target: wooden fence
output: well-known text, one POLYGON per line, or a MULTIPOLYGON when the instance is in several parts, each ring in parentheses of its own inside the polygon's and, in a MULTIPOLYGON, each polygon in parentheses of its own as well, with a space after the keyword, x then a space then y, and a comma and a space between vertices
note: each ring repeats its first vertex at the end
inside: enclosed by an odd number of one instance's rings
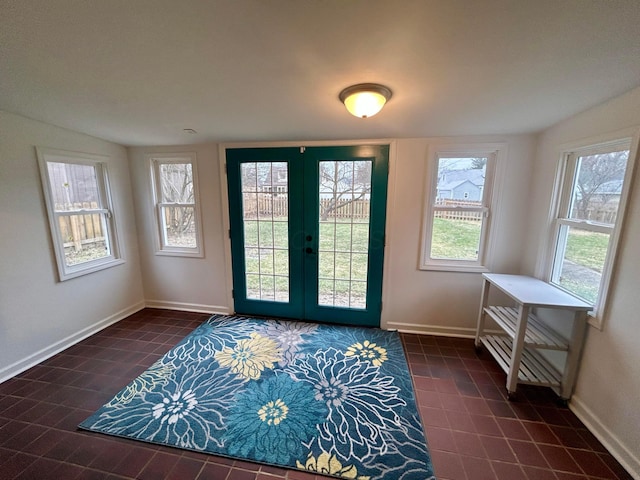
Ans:
MULTIPOLYGON (((59 223, 64 247, 74 247, 75 251, 80 251, 84 246, 95 243, 104 241, 104 236, 102 223, 100 214, 75 214, 59 217, 59 223)), ((55 211, 70 211, 82 209, 94 209, 98 208, 97 202, 83 202, 85 203, 64 204, 66 205, 56 204, 55 211)))
MULTIPOLYGON (((243 202, 244 218, 268 217, 286 217, 288 214, 288 195, 252 194, 244 194, 243 202)), ((367 199, 360 200, 339 202, 336 208, 330 210, 332 199, 320 199, 320 210, 321 214, 327 210, 326 218, 346 218, 365 219, 369 218, 370 208, 370 201, 367 199)))
MULTIPOLYGON (((482 212, 468 211, 447 210, 445 211, 435 211, 435 218, 439 218, 449 220, 456 220, 478 222, 482 220, 482 212)), ((465 207, 480 207, 482 206, 481 202, 475 201, 469 201, 454 199, 447 199, 437 198, 435 204, 435 206, 452 208, 453 210, 456 206, 465 207)))

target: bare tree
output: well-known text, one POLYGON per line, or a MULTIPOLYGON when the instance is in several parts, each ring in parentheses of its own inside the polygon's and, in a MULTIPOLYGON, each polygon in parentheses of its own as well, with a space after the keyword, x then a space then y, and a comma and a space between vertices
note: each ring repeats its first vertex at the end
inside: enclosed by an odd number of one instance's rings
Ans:
POLYGON ((575 198, 574 208, 579 218, 588 219, 589 210, 602 208, 613 197, 617 197, 620 193, 628 158, 629 151, 619 151, 609 153, 592 155, 580 157, 579 169, 576 182, 577 194, 575 198))
MULTIPOLYGON (((165 202, 183 204, 193 204, 194 200, 193 177, 190 164, 176 163, 168 163, 162 165, 161 185, 162 191, 162 196, 165 202)), ((170 234, 181 234, 186 232, 191 228, 195 212, 193 208, 177 207, 179 208, 169 208, 165 210, 167 226, 170 234)))
POLYGON ((367 198, 371 191, 371 176, 372 170, 370 161, 338 161, 336 162, 320 162, 319 172, 320 176, 320 216, 322 221, 326 221, 331 213, 347 206, 359 200, 367 198))
POLYGON ((483 169, 486 165, 487 161, 487 157, 481 157, 477 158, 472 158, 471 167, 471 169, 483 169))

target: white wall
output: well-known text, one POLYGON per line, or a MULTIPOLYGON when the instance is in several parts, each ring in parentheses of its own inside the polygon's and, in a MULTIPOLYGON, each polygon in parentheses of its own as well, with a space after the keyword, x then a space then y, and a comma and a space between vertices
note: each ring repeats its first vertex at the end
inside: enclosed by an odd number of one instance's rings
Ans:
POLYGON ((123 147, 91 137, 0 111, 0 381, 12 376, 99 329, 143 307, 143 296, 137 248, 136 227, 133 209, 126 151, 123 147), (36 146, 90 153, 109 156, 108 166, 118 230, 125 263, 108 269, 59 283, 36 157, 36 146))
MULTIPOLYGON (((494 232, 496 257, 493 267, 495 271, 518 273, 524 234, 528 192, 535 141, 534 135, 401 139, 393 141, 387 217, 387 248, 385 261, 382 327, 443 334, 470 335, 474 334, 481 289, 481 274, 423 271, 418 269, 428 147, 434 143, 460 144, 503 143, 507 144, 507 153, 503 167, 500 208, 495 212, 496 220, 494 232)), ((147 305, 210 312, 230 312, 234 309, 227 294, 230 283, 227 273, 225 253, 229 255, 223 211, 227 207, 222 200, 218 144, 165 147, 128 148, 138 226, 144 287, 147 305), (160 256, 154 254, 154 226, 149 167, 146 153, 196 152, 205 242, 205 259, 160 256)))
POLYGON ((481 274, 418 270, 425 189, 425 179, 429 145, 439 143, 452 144, 505 143, 507 147, 506 162, 498 167, 495 187, 500 191, 499 207, 493 214, 495 223, 491 235, 494 242, 495 260, 491 266, 492 271, 504 273, 519 273, 526 220, 524 213, 527 209, 532 160, 535 148, 535 135, 516 136, 402 139, 396 142, 397 150, 390 180, 387 229, 387 256, 385 262, 382 322, 384 327, 426 333, 474 336, 482 285, 481 274))
POLYGON ((222 225, 222 211, 220 189, 220 175, 217 144, 206 144, 171 147, 128 148, 139 236, 140 254, 145 297, 148 306, 217 313, 230 313, 232 308, 227 299, 227 286, 225 268, 224 232, 222 225), (174 153, 177 152, 196 152, 199 194, 202 215, 204 246, 204 258, 175 257, 155 254, 154 238, 156 234, 151 186, 150 168, 146 153, 174 153))
MULTIPOLYGON (((589 327, 575 393, 571 402, 571 407, 622 463, 640 479, 640 338, 640 192, 640 174, 637 167, 610 292, 609 309, 602 330, 589 327)), ((541 275, 541 269, 536 267, 543 261, 553 184, 562 144, 577 142, 587 138, 595 138, 632 127, 640 128, 640 87, 604 104, 570 118, 543 132, 538 145, 532 188, 528 241, 523 262, 525 273, 541 275)))

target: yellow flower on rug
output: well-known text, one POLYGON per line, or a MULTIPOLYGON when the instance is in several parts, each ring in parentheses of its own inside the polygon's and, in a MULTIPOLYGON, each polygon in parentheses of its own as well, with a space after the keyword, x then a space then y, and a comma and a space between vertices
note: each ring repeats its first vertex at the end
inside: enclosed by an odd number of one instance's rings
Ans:
POLYGON ((357 469, 354 465, 343 466, 341 462, 337 459, 335 455, 331 455, 326 452, 324 452, 317 457, 317 460, 310 452, 304 465, 300 462, 296 461, 297 467, 311 472, 328 475, 335 475, 343 478, 357 480, 370 480, 370 476, 358 476, 357 469))
POLYGON ((245 339, 239 340, 234 348, 226 347, 221 351, 215 353, 214 357, 220 365, 231 369, 231 371, 246 380, 251 379, 256 380, 260 378, 262 371, 273 368, 275 362, 279 361, 281 356, 281 352, 276 341, 262 336, 254 332, 250 334, 251 339, 245 339))
POLYGON ((170 365, 163 364, 162 362, 157 362, 133 381, 113 398, 107 405, 114 406, 118 404, 128 404, 137 395, 145 391, 150 391, 158 385, 166 384, 168 378, 173 374, 175 367, 170 365))
POLYGON ((366 339, 363 343, 358 342, 350 346, 345 353, 346 357, 356 356, 363 360, 370 361, 375 366, 379 367, 382 363, 388 359, 386 349, 366 339))

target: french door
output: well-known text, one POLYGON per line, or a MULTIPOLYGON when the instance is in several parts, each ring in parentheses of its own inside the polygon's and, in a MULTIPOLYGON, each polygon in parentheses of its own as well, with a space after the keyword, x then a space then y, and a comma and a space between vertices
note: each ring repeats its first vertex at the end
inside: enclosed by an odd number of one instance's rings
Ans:
POLYGON ((363 146, 226 149, 233 274, 234 306, 237 313, 312 320, 357 325, 378 326, 380 321, 388 163, 388 145, 363 146))

